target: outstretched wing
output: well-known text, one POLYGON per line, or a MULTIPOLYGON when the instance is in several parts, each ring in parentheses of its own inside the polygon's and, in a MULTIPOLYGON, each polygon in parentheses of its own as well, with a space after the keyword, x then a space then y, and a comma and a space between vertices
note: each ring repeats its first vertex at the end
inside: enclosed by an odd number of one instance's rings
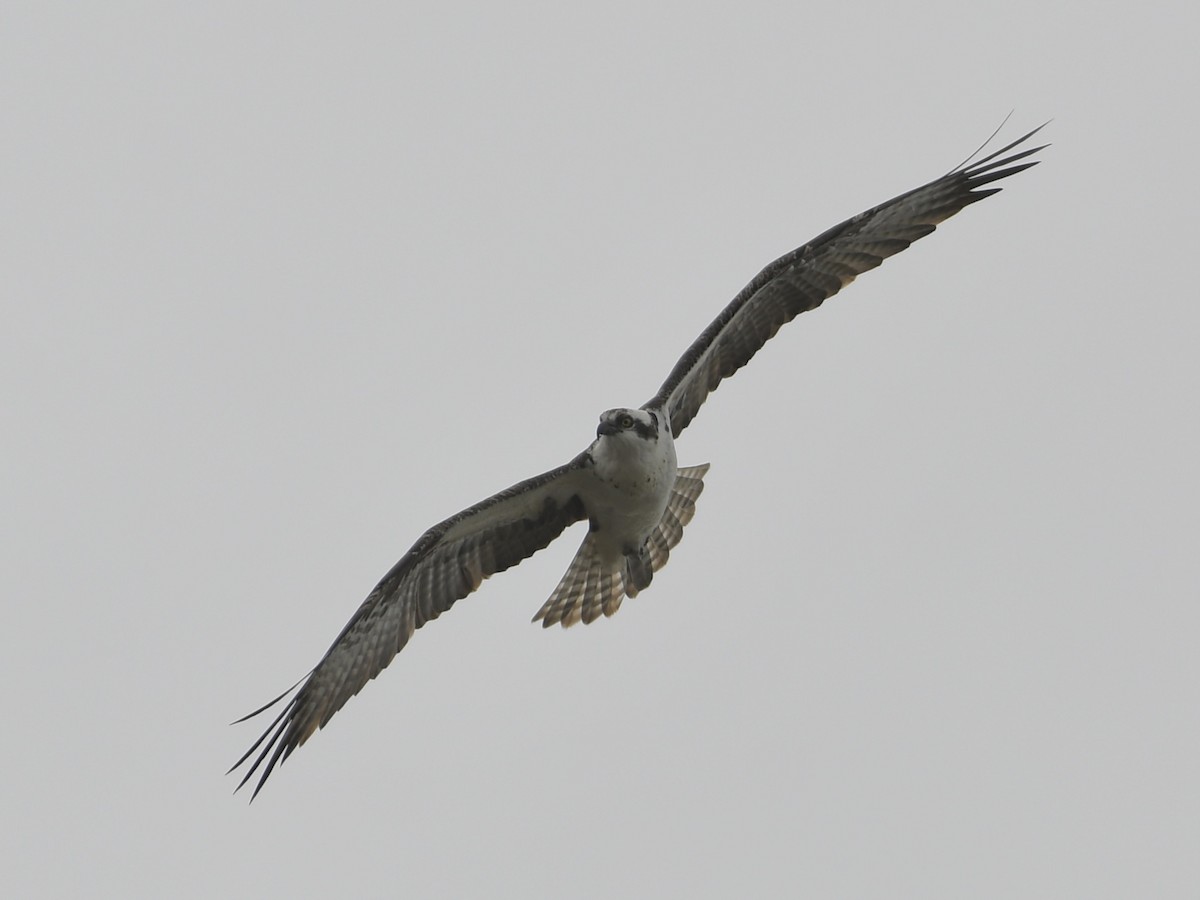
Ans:
POLYGON ((710 392, 745 364, 785 324, 803 312, 813 309, 867 271, 935 230, 937 225, 967 206, 1001 190, 982 187, 1036 165, 1035 159, 1021 163, 1046 145, 1012 152, 1045 126, 1041 126, 983 159, 965 164, 927 184, 853 217, 765 267, 737 296, 706 329, 680 359, 656 395, 643 408, 662 408, 668 413, 674 437, 689 424, 710 392))
MULTIPOLYGON (((513 486, 429 529, 368 595, 327 652, 256 743, 230 768, 230 773, 259 753, 238 785, 239 789, 266 763, 253 794, 257 794, 273 770, 387 666, 415 631, 479 587, 484 579, 513 566, 549 544, 568 526, 587 517, 577 489, 586 453, 566 465, 513 486)), ((239 721, 255 716, 287 697, 292 689, 239 721)))

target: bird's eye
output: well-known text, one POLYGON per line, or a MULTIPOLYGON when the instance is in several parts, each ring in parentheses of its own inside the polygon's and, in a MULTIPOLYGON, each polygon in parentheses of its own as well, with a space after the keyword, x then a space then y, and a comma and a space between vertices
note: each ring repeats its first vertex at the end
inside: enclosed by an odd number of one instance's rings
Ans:
POLYGON ((632 416, 627 414, 621 416, 618 421, 621 428, 626 429, 633 427, 634 421, 632 416))

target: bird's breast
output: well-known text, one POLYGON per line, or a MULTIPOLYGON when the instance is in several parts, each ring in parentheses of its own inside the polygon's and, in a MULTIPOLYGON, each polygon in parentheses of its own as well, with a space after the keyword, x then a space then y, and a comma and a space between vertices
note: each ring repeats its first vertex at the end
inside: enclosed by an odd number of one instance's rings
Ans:
POLYGON ((607 543, 611 543, 614 549, 639 546, 659 523, 665 510, 677 472, 676 456, 670 435, 662 435, 657 440, 631 439, 601 440, 593 450, 593 482, 588 496, 584 498, 593 529, 607 543))

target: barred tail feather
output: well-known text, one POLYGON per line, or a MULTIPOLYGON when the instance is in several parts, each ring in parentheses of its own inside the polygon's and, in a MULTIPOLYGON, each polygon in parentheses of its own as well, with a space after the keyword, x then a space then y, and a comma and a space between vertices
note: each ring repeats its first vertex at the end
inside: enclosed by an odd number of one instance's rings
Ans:
POLYGON ((541 621, 544 628, 556 624, 568 627, 580 621, 589 623, 601 615, 612 615, 619 607, 625 592, 621 569, 622 561, 618 560, 615 564, 603 558, 594 535, 588 533, 568 569, 550 597, 534 617, 533 621, 541 621))
POLYGON ((568 569, 550 597, 533 618, 547 628, 557 623, 566 628, 580 621, 590 623, 601 615, 610 616, 616 612, 625 596, 633 597, 648 585, 653 575, 667 563, 670 551, 681 540, 684 528, 695 515, 695 503, 703 489, 703 479, 709 465, 680 468, 661 521, 648 538, 645 558, 629 557, 614 562, 604 559, 592 534, 587 535, 568 569))
POLYGON ((703 479, 709 468, 708 463, 679 469, 662 520, 649 537, 649 550, 652 569, 656 572, 666 564, 670 552, 682 539, 683 529, 695 516, 695 504, 704 487, 703 479))

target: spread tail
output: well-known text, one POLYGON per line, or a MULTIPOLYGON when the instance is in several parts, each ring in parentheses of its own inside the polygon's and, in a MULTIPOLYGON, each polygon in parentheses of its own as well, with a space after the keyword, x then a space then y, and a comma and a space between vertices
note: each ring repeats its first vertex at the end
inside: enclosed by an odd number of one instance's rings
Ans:
POLYGON ((608 617, 616 612, 625 596, 632 597, 650 584, 653 574, 666 564, 670 551, 681 540, 684 527, 695 515, 695 503, 703 489, 703 478, 710 466, 703 465, 679 469, 662 519, 649 536, 642 553, 614 561, 607 561, 602 557, 593 534, 589 532, 563 577, 549 598, 533 618, 545 627, 557 624, 567 627, 581 621, 589 624, 603 614, 608 617))

